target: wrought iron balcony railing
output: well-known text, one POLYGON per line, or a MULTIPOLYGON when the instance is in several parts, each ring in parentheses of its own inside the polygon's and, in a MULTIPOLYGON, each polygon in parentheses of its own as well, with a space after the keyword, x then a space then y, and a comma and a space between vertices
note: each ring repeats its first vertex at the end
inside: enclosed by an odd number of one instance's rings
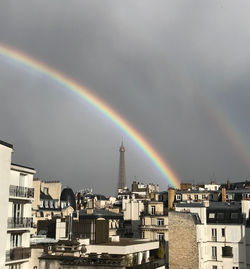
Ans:
POLYGON ((7 251, 6 252, 6 261, 19 260, 26 259, 30 258, 31 254, 31 252, 30 248, 18 247, 16 248, 11 249, 7 251))
POLYGON ((34 198, 34 190, 33 188, 29 188, 20 186, 10 185, 9 190, 9 194, 10 196, 19 197, 30 198, 34 198))
POLYGON ((29 228, 33 226, 33 219, 31 218, 19 218, 11 217, 13 218, 8 218, 8 222, 7 227, 10 228, 29 228))

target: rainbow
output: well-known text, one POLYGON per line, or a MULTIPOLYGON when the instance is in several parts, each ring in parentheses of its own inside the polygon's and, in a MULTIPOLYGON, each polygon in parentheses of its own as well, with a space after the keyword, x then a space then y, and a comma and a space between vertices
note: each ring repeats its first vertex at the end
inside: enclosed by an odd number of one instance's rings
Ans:
POLYGON ((177 176, 174 172, 170 166, 145 138, 129 123, 120 115, 115 111, 107 104, 101 100, 95 95, 92 93, 85 87, 79 84, 72 79, 66 76, 60 72, 33 58, 27 55, 22 52, 0 43, 0 55, 6 57, 24 65, 30 68, 46 75, 50 78, 57 82, 61 85, 65 87, 86 101, 102 113, 128 135, 135 143, 146 155, 152 162, 155 166, 161 173, 166 181, 174 188, 179 188, 180 182, 177 176))

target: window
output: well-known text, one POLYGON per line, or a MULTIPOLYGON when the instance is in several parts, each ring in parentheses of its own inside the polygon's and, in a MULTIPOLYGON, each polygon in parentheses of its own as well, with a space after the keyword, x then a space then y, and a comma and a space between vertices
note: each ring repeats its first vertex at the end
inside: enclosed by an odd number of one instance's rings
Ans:
POLYGON ((12 264, 14 265, 9 265, 9 267, 7 268, 12 269, 21 269, 21 264, 12 264))
POLYGON ((217 241, 217 229, 212 229, 212 241, 217 241))
POLYGON ((165 238, 164 233, 158 233, 158 240, 160 241, 164 241, 165 238))
POLYGON ((222 257, 231 257, 229 258, 233 257, 232 248, 233 247, 227 246, 223 247, 222 248, 222 257))
POLYGON ((213 200, 213 194, 210 194, 209 196, 209 200, 213 200))
POLYGON ((21 218, 22 218, 23 214, 23 204, 13 203, 12 211, 12 215, 15 220, 17 220, 21 218))
POLYGON ((164 219, 157 219, 157 225, 159 226, 163 226, 164 224, 164 219))
POLYGON ((48 195, 48 188, 46 187, 44 187, 44 191, 43 191, 45 195, 48 195))
POLYGON ((221 232, 222 237, 225 237, 225 228, 223 228, 222 227, 221 232))
POLYGON ((151 206, 151 214, 154 215, 155 215, 155 206, 151 206))
POLYGON ((235 220, 239 218, 239 213, 231 213, 231 219, 235 220))
POLYGON ((145 232, 143 230, 142 235, 142 239, 146 238, 145 237, 145 232))
POLYGON ((224 213, 220 213, 222 212, 218 213, 217 214, 217 219, 219 220, 223 220, 224 218, 224 213))
POLYGON ((19 179, 19 186, 24 187, 25 187, 26 183, 25 185, 26 181, 26 175, 24 174, 20 174, 19 179))
POLYGON ((10 246, 11 249, 16 248, 21 246, 21 242, 22 238, 21 234, 20 234, 14 233, 16 234, 11 234, 10 241, 11 239, 10 246))
POLYGON ((217 247, 216 246, 212 246, 212 259, 217 259, 217 247))
POLYGON ((194 195, 194 199, 197 200, 198 200, 198 195, 194 195))
POLYGON ((179 194, 176 195, 176 200, 181 200, 181 195, 179 194))
POLYGON ((233 266, 233 269, 238 269, 238 267, 237 266, 233 266))
POLYGON ((213 265, 212 268, 213 269, 217 269, 217 265, 213 265))
POLYGON ((215 217, 215 213, 209 213, 209 219, 214 219, 215 217))
POLYGON ((206 197, 207 196, 203 194, 202 197, 202 199, 205 199, 206 197))

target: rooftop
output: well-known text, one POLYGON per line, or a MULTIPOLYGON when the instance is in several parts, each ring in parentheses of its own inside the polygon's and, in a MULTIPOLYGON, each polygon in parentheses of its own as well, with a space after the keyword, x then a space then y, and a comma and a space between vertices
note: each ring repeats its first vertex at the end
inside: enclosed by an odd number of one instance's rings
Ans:
POLYGON ((113 212, 108 210, 102 209, 93 209, 93 213, 89 212, 88 213, 86 208, 85 210, 80 210, 79 213, 79 219, 88 218, 101 218, 99 217, 108 218, 123 218, 123 214, 113 212))
POLYGON ((129 238, 120 238, 120 240, 118 241, 109 242, 105 243, 97 244, 99 245, 116 246, 127 246, 140 244, 144 244, 149 242, 153 242, 146 239, 129 238))
POLYGON ((28 169, 36 171, 35 170, 35 169, 31 167, 26 166, 14 163, 11 163, 12 166, 15 166, 28 169))
POLYGON ((13 149, 13 145, 1 140, 0 141, 1 146, 2 145, 13 149))

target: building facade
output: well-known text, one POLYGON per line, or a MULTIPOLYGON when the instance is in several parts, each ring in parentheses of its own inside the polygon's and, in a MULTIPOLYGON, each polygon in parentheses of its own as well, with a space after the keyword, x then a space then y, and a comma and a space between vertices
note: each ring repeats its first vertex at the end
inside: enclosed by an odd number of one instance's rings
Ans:
POLYGON ((34 196, 34 190, 32 187, 33 177, 35 173, 35 169, 11 163, 11 155, 13 151, 13 146, 2 141, 0 141, 0 177, 2 184, 0 192, 1 198, 1 215, 0 219, 1 229, 0 263, 0 268, 17 269, 28 269, 28 265, 30 256, 30 231, 33 221, 31 211, 31 206, 34 196))
POLYGON ((249 217, 250 201, 244 200, 240 203, 231 204, 219 202, 193 203, 184 203, 176 205, 176 212, 170 212, 169 217, 169 251, 170 268, 176 269, 183 268, 218 269, 230 268, 235 269, 248 269, 250 266, 248 255, 249 251, 249 217), (198 259, 192 267, 187 263, 197 256, 198 259), (179 240, 179 244, 175 243, 179 240), (187 229, 188 225, 191 228, 187 229))
POLYGON ((164 207, 163 202, 151 201, 149 202, 148 202, 144 212, 142 213, 141 218, 141 224, 140 228, 141 236, 142 238, 151 240, 168 241, 168 216, 167 212, 164 212, 164 207))

